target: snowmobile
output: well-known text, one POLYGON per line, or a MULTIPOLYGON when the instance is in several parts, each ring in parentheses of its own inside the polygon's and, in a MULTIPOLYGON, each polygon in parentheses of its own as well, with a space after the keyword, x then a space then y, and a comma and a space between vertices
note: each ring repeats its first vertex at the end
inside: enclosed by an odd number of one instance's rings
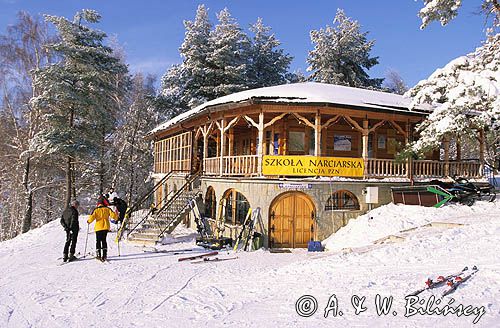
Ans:
POLYGON ((437 185, 444 189, 452 195, 451 201, 459 202, 459 203, 471 206, 478 200, 486 200, 490 202, 496 199, 496 194, 494 186, 489 183, 485 182, 471 182, 463 177, 452 177, 453 182, 443 182, 438 180, 434 180, 430 181, 430 184, 437 185))

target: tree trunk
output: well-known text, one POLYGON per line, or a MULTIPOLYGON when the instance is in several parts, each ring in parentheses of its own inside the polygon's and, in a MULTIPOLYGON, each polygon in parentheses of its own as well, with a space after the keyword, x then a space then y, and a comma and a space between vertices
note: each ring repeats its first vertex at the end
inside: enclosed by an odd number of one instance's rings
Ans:
POLYGON ((25 233, 29 231, 31 227, 32 220, 33 198, 33 193, 29 185, 30 160, 29 155, 26 160, 25 165, 23 181, 23 185, 25 190, 26 200, 25 214, 24 215, 22 229, 22 233, 25 233))
POLYGON ((72 183, 73 179, 72 176, 72 172, 71 157, 67 155, 66 164, 66 194, 64 206, 68 208, 71 201, 73 185, 72 183))

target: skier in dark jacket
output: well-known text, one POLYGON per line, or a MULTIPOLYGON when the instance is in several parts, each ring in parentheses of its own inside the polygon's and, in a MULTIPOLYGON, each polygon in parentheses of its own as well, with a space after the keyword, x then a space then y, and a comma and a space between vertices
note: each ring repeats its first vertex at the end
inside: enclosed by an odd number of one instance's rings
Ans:
POLYGON ((63 260, 64 262, 76 260, 75 251, 79 229, 79 223, 78 216, 79 218, 78 208, 80 203, 76 200, 71 203, 71 206, 67 207, 64 211, 61 218, 61 223, 66 233, 66 240, 63 252, 63 260), (69 256, 67 255, 69 250, 69 256))
POLYGON ((128 207, 128 205, 123 199, 116 197, 113 199, 113 203, 116 207, 119 213, 119 217, 118 220, 120 225, 122 224, 125 217, 126 212, 128 207))

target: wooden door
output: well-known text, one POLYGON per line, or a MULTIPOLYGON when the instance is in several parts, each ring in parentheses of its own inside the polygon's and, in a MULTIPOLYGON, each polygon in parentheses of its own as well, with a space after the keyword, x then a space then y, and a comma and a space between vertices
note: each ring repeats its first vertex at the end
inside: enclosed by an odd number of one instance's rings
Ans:
POLYGON ((280 248, 305 248, 313 236, 315 211, 313 203, 305 194, 298 192, 290 192, 278 197, 271 206, 269 227, 270 225, 270 235, 271 247, 280 248))

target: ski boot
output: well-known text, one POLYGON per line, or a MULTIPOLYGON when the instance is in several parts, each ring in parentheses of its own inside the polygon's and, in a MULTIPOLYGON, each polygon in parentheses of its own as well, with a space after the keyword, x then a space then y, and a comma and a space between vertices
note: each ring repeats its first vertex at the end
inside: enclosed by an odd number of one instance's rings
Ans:
POLYGON ((74 257, 76 256, 72 253, 73 254, 70 254, 68 259, 66 260, 69 262, 73 261, 77 259, 77 257, 74 257))
POLYGON ((98 249, 96 251, 96 259, 98 260, 102 260, 101 255, 101 251, 102 250, 98 249))
POLYGON ((67 254, 63 254, 63 262, 67 262, 68 260, 68 255, 67 254))
POLYGON ((102 255, 101 261, 105 262, 107 259, 107 249, 105 249, 107 248, 103 249, 103 257, 102 255))

